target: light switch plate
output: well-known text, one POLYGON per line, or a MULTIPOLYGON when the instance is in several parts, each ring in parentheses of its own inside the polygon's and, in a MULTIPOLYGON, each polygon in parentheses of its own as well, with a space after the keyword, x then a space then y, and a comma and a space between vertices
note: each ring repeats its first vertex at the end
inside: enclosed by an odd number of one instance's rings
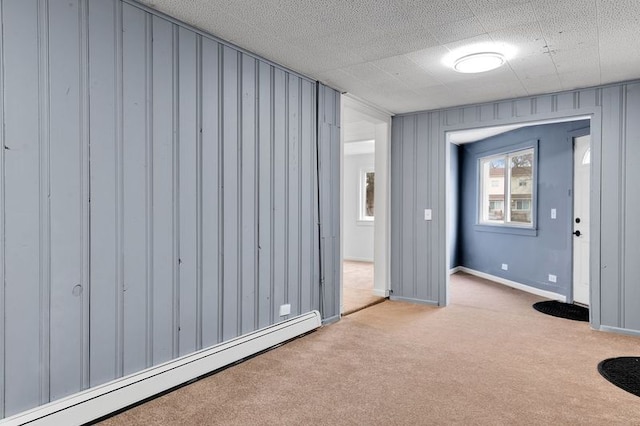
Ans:
POLYGON ((552 208, 551 211, 551 219, 556 219, 557 217, 557 212, 555 208, 552 208))
POLYGON ((548 278, 549 282, 555 283, 557 282, 557 278, 556 275, 550 274, 549 273, 548 278))
POLYGON ((425 221, 429 221, 432 220, 432 209, 425 209, 424 212, 424 219, 425 221))

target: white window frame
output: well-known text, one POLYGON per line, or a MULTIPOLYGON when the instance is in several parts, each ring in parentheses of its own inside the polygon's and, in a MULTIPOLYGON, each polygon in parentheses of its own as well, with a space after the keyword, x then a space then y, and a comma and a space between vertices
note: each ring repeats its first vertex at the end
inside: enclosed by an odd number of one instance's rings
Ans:
POLYGON ((522 147, 518 147, 508 151, 504 151, 497 153, 493 153, 478 158, 478 209, 477 220, 478 225, 517 228, 532 229, 536 229, 537 183, 537 144, 522 147), (511 221, 511 204, 512 200, 511 187, 512 180, 510 162, 511 157, 524 154, 530 152, 532 155, 531 199, 529 199, 531 212, 531 223, 525 223, 511 221), (485 197, 484 188, 491 186, 484 184, 483 164, 497 159, 502 159, 505 165, 504 174, 503 196, 502 200, 504 208, 502 219, 488 219, 488 210, 491 201, 489 197, 485 197))
MULTIPOLYGON (((359 215, 358 220, 362 222, 374 222, 375 218, 375 214, 371 216, 366 215, 366 182, 368 173, 374 173, 374 180, 375 178, 375 170, 372 168, 360 168, 359 187, 359 215)), ((374 199, 374 213, 375 211, 375 197, 374 199)))

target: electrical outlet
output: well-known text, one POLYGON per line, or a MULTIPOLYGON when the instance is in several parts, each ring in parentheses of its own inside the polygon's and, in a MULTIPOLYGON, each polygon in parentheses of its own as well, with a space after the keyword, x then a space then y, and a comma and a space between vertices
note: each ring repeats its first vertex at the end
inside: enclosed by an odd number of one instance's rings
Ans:
POLYGON ((506 271, 507 269, 508 271, 508 264, 503 263, 501 266, 501 269, 506 271))
POLYGON ((548 280, 553 283, 556 283, 557 282, 557 278, 556 275, 550 274, 548 276, 548 280))
POLYGON ((283 304, 285 305, 281 305, 279 309, 279 315, 282 316, 286 316, 290 314, 291 310, 291 305, 289 304, 283 304))
POLYGON ((556 219, 557 217, 557 211, 554 207, 552 210, 551 208, 551 219, 556 219))
POLYGON ((425 221, 429 221, 432 220, 432 210, 430 209, 425 209, 424 212, 424 219, 425 221))

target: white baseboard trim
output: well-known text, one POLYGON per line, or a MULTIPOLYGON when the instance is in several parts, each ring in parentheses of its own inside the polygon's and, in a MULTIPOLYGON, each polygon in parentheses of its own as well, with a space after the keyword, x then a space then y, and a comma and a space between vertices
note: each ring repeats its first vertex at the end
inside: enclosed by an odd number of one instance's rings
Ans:
POLYGON ((374 261, 373 259, 356 257, 347 256, 343 256, 343 260, 348 261, 353 261, 362 262, 373 263, 374 261))
POLYGON ((513 288, 533 294, 550 299, 566 302, 566 296, 557 293, 539 289, 523 284, 486 273, 478 271, 465 267, 458 267, 460 272, 463 272, 498 283, 513 288))
POLYGON ((381 297, 385 298, 389 296, 389 291, 387 290, 374 289, 372 293, 374 296, 381 297))
POLYGON ((426 305, 431 306, 439 306, 439 304, 437 301, 433 301, 417 299, 411 298, 394 296, 390 296, 390 300, 395 301, 408 302, 410 303, 426 305))
POLYGON ((454 274, 461 271, 462 266, 457 266, 455 267, 450 269, 449 272, 450 275, 454 274))
POLYGON ((608 332, 626 335, 635 336, 640 336, 640 331, 636 330, 622 328, 616 327, 605 326, 601 326, 600 325, 599 330, 604 332, 608 332))
POLYGON ((0 421, 0 425, 5 426, 22 425, 28 423, 32 425, 81 425, 104 416, 214 371, 320 327, 322 318, 317 310, 282 322, 197 352, 130 375, 13 416, 0 421))

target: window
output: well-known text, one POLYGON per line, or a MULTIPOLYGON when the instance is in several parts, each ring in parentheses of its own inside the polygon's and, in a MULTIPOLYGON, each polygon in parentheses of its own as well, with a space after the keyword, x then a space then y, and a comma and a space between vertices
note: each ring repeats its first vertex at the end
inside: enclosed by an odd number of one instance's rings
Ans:
POLYGON ((366 221, 374 221, 374 199, 375 177, 374 171, 370 170, 362 170, 360 180, 360 215, 359 220, 366 221))
POLYGON ((479 158, 480 178, 480 203, 479 224, 485 224, 508 225, 522 227, 533 227, 534 195, 534 178, 535 152, 533 147, 527 149, 479 158))

